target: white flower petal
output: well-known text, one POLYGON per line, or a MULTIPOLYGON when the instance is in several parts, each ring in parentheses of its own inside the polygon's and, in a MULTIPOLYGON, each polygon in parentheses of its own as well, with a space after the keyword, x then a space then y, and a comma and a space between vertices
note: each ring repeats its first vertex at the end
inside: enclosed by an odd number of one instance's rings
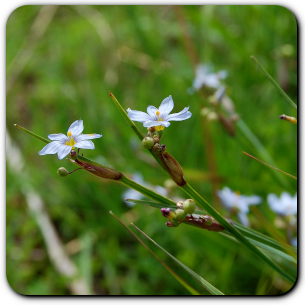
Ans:
POLYGON ((156 120, 157 122, 157 118, 156 111, 158 111, 158 109, 154 106, 148 106, 147 108, 147 112, 151 118, 150 120, 156 120))
POLYGON ((192 115, 192 114, 189 110, 188 112, 189 107, 185 107, 183 110, 178 113, 171 114, 165 117, 164 120, 169 121, 180 121, 185 120, 191 117, 192 115))
POLYGON ((57 134, 52 134, 48 135, 48 138, 53 141, 60 141, 62 143, 66 143, 64 142, 69 141, 69 139, 65 134, 61 133, 57 134))
POLYGON ((237 215, 239 220, 242 225, 249 227, 250 224, 247 216, 245 213, 238 213, 238 215, 237 215))
POLYGON ((162 101, 162 102, 159 108, 160 113, 160 117, 163 118, 167 116, 172 110, 174 106, 174 104, 173 100, 171 96, 170 96, 166 98, 162 101))
POLYGON ((79 142, 80 141, 94 139, 102 137, 102 134, 82 134, 74 138, 75 142, 79 142))
POLYGON ((83 141, 79 142, 74 145, 76 148, 89 149, 94 149, 95 147, 93 142, 89 140, 85 141, 83 141))
POLYGON ((67 145, 61 145, 58 150, 57 152, 58 156, 59 159, 61 160, 69 154, 72 149, 72 147, 67 145))
POLYGON ((64 145, 57 141, 53 141, 55 142, 52 142, 48 144, 40 151, 39 150, 39 155, 53 154, 57 153, 58 150, 60 146, 64 146, 64 145))
POLYGON ((127 109, 128 115, 131 120, 143 123, 152 119, 148 114, 141 111, 127 109))
POLYGON ((256 205, 261 203, 262 202, 262 198, 261 197, 256 195, 251 195, 253 196, 244 196, 246 197, 245 200, 246 204, 249 205, 256 205))
POLYGON ((83 122, 81 119, 76 121, 71 124, 68 130, 68 132, 71 132, 73 137, 75 138, 76 137, 82 133, 84 129, 83 122))
POLYGON ((146 127, 150 127, 159 126, 163 125, 163 126, 167 127, 171 124, 169 122, 163 121, 148 121, 144 122, 143 126, 146 127))

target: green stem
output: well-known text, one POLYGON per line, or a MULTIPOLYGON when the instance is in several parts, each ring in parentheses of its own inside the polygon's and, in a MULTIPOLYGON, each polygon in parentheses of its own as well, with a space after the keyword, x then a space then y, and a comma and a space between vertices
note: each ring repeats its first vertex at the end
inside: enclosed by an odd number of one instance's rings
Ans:
POLYGON ((14 126, 22 130, 41 141, 47 144, 51 142, 51 141, 40 136, 20 126, 16 124, 14 124, 14 126))
POLYGON ((297 106, 283 90, 276 82, 271 76, 263 67, 254 56, 250 56, 250 57, 258 66, 270 81, 274 86, 280 93, 288 102, 295 110, 297 110, 297 106))
MULTIPOLYGON (((236 124, 239 128, 253 145, 257 150, 265 161, 267 161, 267 162, 275 167, 277 167, 276 163, 262 144, 256 136, 242 119, 239 119, 236 124)), ((276 172, 272 171, 282 185, 282 186, 286 188, 290 187, 290 185, 286 179, 278 172, 276 172)))
POLYGON ((283 270, 263 253, 246 238, 233 226, 224 218, 206 201, 188 184, 187 184, 181 187, 191 198, 195 200, 198 205, 202 208, 217 221, 228 231, 242 244, 249 248, 253 252, 261 259, 264 261, 275 270, 280 274, 288 281, 293 284, 295 283, 295 279, 288 274, 283 270))
POLYGON ((121 179, 119 180, 118 181, 127 186, 139 192, 147 197, 152 199, 160 203, 165 203, 171 206, 176 207, 177 207, 176 203, 173 201, 156 193, 137 183, 129 179, 125 176, 123 175, 121 179))

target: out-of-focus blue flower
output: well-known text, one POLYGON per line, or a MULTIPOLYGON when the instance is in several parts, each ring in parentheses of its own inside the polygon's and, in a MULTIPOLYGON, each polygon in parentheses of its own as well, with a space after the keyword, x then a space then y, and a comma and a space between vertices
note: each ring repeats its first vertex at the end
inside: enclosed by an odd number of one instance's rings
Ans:
POLYGON ((205 64, 199 64, 196 70, 195 78, 192 86, 196 91, 200 89, 201 87, 205 86, 217 89, 221 86, 221 79, 225 79, 227 76, 227 71, 223 70, 213 74, 211 65, 205 64))
POLYGON ((297 214, 297 193, 293 196, 286 192, 283 192, 280 197, 277 197, 274 193, 268 194, 267 199, 270 209, 277 214, 281 216, 292 216, 297 214))
POLYGON ((294 238, 290 241, 291 245, 297 248, 297 237, 294 238))
MULTIPOLYGON (((149 189, 150 189, 163 196, 167 196, 167 190, 164 188, 160 186, 153 186, 149 183, 145 182, 141 174, 137 173, 130 177, 133 181, 149 189)), ((125 202, 128 207, 132 207, 136 204, 135 203, 124 200, 127 199, 142 200, 145 196, 137 191, 131 188, 122 193, 122 200, 125 202)))
POLYGON ((236 211, 237 209, 237 215, 241 223, 246 226, 249 226, 249 221, 247 215, 249 211, 249 205, 256 205, 262 202, 262 200, 260 196, 254 195, 251 196, 241 195, 233 191, 229 188, 225 187, 221 190, 217 190, 217 194, 223 204, 225 208, 231 211, 236 211))

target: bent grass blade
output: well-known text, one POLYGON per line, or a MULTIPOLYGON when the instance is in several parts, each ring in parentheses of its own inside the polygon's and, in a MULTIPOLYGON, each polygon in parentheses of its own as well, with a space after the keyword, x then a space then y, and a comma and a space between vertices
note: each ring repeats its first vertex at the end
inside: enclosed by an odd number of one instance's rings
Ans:
POLYGON ((187 283, 180 277, 169 267, 147 246, 139 237, 135 235, 135 233, 128 228, 116 215, 114 215, 112 211, 109 211, 110 214, 127 229, 132 236, 138 241, 155 257, 168 271, 168 272, 172 274, 176 280, 188 290, 191 294, 196 295, 200 295, 200 293, 198 292, 187 283))
POLYGON ((296 180, 297 180, 297 177, 294 176, 279 169, 269 164, 264 162, 257 158, 243 151, 242 153, 248 156, 261 163, 276 170, 277 171, 278 171, 296 180))
POLYGON ((193 277, 206 289, 212 294, 215 295, 224 295, 223 293, 207 281, 191 269, 185 265, 168 252, 164 249, 157 243, 142 231, 136 226, 132 223, 133 226, 148 239, 152 242, 165 253, 172 259, 177 263, 184 269, 193 277))
POLYGON ((257 65, 262 71, 269 80, 280 93, 292 107, 296 110, 297 110, 297 106, 283 90, 271 76, 263 67, 254 56, 250 56, 250 57, 257 65))

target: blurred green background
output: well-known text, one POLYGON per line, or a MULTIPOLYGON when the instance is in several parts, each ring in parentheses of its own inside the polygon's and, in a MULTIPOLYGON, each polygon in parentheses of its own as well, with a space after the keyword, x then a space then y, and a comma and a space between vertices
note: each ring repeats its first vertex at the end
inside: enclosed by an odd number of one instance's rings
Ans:
MULTIPOLYGON (((102 133, 103 137, 94 141, 96 150, 83 150, 84 156, 130 175, 140 173, 149 184, 169 187, 168 176, 157 166, 120 115, 108 94, 109 89, 125 108, 144 111, 148 105, 158 106, 165 97, 172 95, 175 105, 173 112, 178 112, 188 105, 193 116, 184 122, 173 122, 165 131, 162 141, 184 169, 185 177, 199 193, 225 216, 237 220, 236 216, 224 210, 213 194, 212 174, 222 179, 217 182, 219 187, 227 186, 246 195, 258 194, 264 200, 249 217, 253 228, 268 234, 261 218, 273 225, 276 216, 268 207, 265 196, 272 192, 278 195, 285 190, 294 195, 297 189, 296 181, 284 176, 288 184, 283 187, 272 170, 241 153, 245 151, 261 159, 260 154, 240 129, 235 126, 235 137, 230 136, 218 121, 208 121, 199 113, 208 101, 200 94, 189 95, 188 90, 194 80, 194 63, 213 63, 215 71, 226 70, 229 76, 223 81, 239 115, 265 147, 279 168, 293 175, 297 176, 297 126, 278 119, 281 114, 296 116, 296 112, 282 97, 249 57, 254 55, 296 103, 297 96, 297 21, 290 11, 280 6, 207 6, 21 6, 9 16, 6 27, 7 89, 6 120, 8 133, 23 155, 25 176, 20 175, 7 165, 6 217, 7 221, 7 279, 12 288, 19 293, 29 295, 60 295, 76 293, 71 287, 71 279, 60 274, 50 258, 44 237, 26 201, 24 187, 25 182, 40 196, 64 249, 91 293, 101 295, 186 295, 190 294, 107 212, 112 211, 127 224, 133 222, 169 252, 227 295, 273 295, 285 293, 291 287, 262 262, 236 243, 216 233, 181 225, 177 228, 167 228, 159 210, 144 206, 127 207, 121 197, 126 187, 113 181, 103 180, 80 170, 65 178, 58 177, 56 170, 63 165, 71 172, 75 167, 65 160, 60 161, 56 155, 38 156, 44 144, 14 127, 16 123, 44 137, 52 133, 66 133, 71 123, 80 118, 84 121, 84 133, 102 133)), ((172 269, 202 294, 208 294, 199 284, 155 246, 145 241, 172 269)), ((186 198, 179 189, 171 186, 169 196, 186 198)), ((146 129, 140 123, 136 123, 144 134, 146 129)), ((285 229, 278 230, 285 238, 285 229)))

